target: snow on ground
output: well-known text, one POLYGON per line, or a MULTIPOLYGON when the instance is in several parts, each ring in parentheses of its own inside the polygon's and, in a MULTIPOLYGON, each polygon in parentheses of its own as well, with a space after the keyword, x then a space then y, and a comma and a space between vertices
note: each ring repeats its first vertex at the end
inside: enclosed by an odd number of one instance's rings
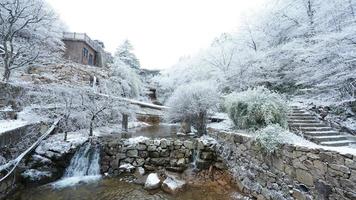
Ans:
POLYGON ((217 141, 213 138, 207 135, 204 135, 202 136, 197 140, 203 143, 205 145, 217 144, 217 141))
POLYGON ((77 132, 69 132, 67 136, 67 141, 64 141, 64 133, 60 133, 53 135, 47 139, 41 142, 39 146, 35 150, 37 154, 45 154, 46 151, 57 152, 62 154, 67 153, 72 149, 84 143, 88 140, 88 134, 84 134, 81 130, 77 132))
POLYGON ((0 134, 8 131, 16 129, 20 127, 22 127, 29 124, 27 121, 21 120, 0 120, 0 134))
POLYGON ((144 122, 134 121, 132 122, 128 122, 128 128, 130 129, 142 127, 152 126, 149 124, 144 122))
POLYGON ((211 118, 223 119, 224 120, 220 122, 216 122, 207 124, 207 127, 210 128, 214 129, 219 130, 229 131, 233 129, 234 125, 231 119, 229 118, 227 113, 214 113, 214 114, 211 118))
POLYGON ((32 111, 32 107, 25 107, 22 111, 17 114, 17 118, 22 120, 34 123, 41 121, 47 121, 48 119, 38 115, 34 112, 32 111))
POLYGON ((138 137, 136 137, 130 138, 124 141, 124 144, 130 146, 137 144, 141 142, 143 142, 149 139, 148 137, 140 136, 138 137))

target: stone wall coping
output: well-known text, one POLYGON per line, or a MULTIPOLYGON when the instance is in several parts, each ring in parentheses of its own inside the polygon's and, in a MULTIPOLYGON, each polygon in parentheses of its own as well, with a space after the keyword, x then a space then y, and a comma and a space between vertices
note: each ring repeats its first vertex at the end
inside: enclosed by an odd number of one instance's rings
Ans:
MULTIPOLYGON (((356 158, 356 149, 354 149, 346 147, 330 147, 322 146, 315 144, 315 146, 306 145, 289 143, 284 143, 280 145, 284 145, 287 146, 297 149, 295 150, 306 151, 312 151, 327 152, 334 153, 342 155, 346 157, 350 157, 355 156, 356 158)), ((207 134, 211 135, 215 133, 222 134, 228 134, 233 135, 239 137, 244 141, 249 140, 254 140, 254 136, 246 133, 236 132, 226 131, 216 130, 213 130, 207 134)))

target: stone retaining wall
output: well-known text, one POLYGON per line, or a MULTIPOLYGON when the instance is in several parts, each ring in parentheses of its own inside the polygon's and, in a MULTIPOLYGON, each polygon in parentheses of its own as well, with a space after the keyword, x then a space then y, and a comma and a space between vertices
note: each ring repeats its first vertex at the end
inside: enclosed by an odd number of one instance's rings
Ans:
POLYGON ((101 157, 101 169, 102 173, 117 174, 120 172, 120 166, 127 164, 130 164, 135 167, 143 167, 147 170, 154 170, 164 168, 174 171, 182 171, 195 161, 198 168, 207 168, 211 165, 218 163, 217 156, 215 152, 216 144, 205 141, 194 139, 146 139, 134 142, 130 142, 131 139, 121 139, 104 143, 101 157))
POLYGON ((331 199, 335 200, 346 199, 356 199, 356 156, 349 154, 343 155, 337 152, 320 149, 314 149, 286 144, 280 146, 279 150, 275 155, 269 156, 263 154, 254 140, 247 136, 222 132, 211 132, 210 135, 219 141, 218 153, 224 158, 229 168, 233 175, 240 190, 259 199, 296 199, 300 200, 311 199, 331 199))

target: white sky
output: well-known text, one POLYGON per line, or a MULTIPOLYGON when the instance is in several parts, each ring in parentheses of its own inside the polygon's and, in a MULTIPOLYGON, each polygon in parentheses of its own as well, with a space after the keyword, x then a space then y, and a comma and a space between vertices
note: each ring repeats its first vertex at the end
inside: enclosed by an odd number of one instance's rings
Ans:
POLYGON ((57 11, 62 19, 68 26, 70 31, 77 32, 85 32, 93 39, 98 39, 103 41, 108 51, 114 52, 117 46, 125 39, 129 39, 135 48, 134 52, 140 60, 142 67, 152 69, 160 69, 169 67, 178 61, 181 56, 197 53, 201 49, 208 47, 214 38, 224 32, 228 32, 236 29, 241 21, 241 15, 246 12, 259 6, 265 0, 99 0, 47 0, 57 11))

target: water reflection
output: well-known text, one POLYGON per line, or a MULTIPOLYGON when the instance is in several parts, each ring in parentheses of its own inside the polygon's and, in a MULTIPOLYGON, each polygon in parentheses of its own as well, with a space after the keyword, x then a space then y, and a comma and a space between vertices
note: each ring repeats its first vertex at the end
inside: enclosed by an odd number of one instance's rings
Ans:
POLYGON ((110 178, 112 179, 104 179, 96 183, 78 185, 74 187, 70 187, 61 189, 53 189, 50 185, 41 186, 37 188, 27 189, 19 192, 8 200, 139 200, 143 199, 150 200, 199 200, 217 200, 240 199, 238 193, 232 190, 228 191, 220 192, 215 191, 213 188, 207 186, 203 187, 189 187, 183 192, 181 192, 174 196, 169 195, 159 190, 152 194, 142 188, 142 186, 121 181, 118 179, 110 178))
POLYGON ((154 125, 140 128, 137 128, 129 131, 132 135, 132 137, 143 136, 151 138, 162 138, 173 137, 177 137, 177 133, 179 128, 179 125, 171 124, 158 124, 154 125))

